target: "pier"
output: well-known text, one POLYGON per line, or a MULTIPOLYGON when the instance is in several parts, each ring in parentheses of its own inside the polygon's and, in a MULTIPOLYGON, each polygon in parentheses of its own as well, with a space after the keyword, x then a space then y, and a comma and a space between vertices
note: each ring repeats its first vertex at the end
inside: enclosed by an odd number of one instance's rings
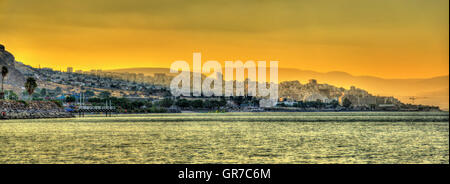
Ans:
POLYGON ((78 113, 79 115, 79 117, 84 117, 85 113, 105 113, 106 117, 111 117, 113 112, 114 114, 116 111, 116 107, 112 106, 79 106, 78 109, 74 110, 74 113, 78 113))

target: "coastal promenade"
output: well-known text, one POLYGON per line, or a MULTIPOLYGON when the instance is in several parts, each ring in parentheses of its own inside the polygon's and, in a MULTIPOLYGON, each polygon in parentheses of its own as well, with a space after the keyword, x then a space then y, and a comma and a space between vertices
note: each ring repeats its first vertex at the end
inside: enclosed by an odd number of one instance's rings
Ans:
POLYGON ((74 117, 74 115, 65 111, 62 107, 58 106, 56 103, 48 101, 28 101, 30 102, 22 101, 0 100, 0 119, 28 119, 51 118, 69 118, 74 117))

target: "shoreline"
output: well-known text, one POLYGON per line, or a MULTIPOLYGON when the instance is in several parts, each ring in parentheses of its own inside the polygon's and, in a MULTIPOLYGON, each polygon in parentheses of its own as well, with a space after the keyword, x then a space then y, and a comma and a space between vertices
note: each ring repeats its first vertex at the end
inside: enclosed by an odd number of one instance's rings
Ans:
MULTIPOLYGON (((170 113, 113 113, 113 117, 117 117, 131 115, 161 115, 168 114, 166 115, 175 114, 183 115, 194 114, 207 114, 211 116, 216 116, 237 114, 242 113, 242 114, 251 113, 258 114, 285 113, 332 113, 334 114, 357 113, 412 113, 416 112, 417 113, 450 113, 447 111, 299 111, 295 112, 283 111, 275 111, 253 112, 240 111, 238 112, 218 112, 220 113, 212 112, 206 112, 188 111, 190 112, 170 113)), ((9 113, 5 116, 0 114, 0 120, 10 120, 33 119, 45 119, 68 118, 77 118, 76 113, 66 112, 20 112, 16 113, 9 113)), ((99 116, 103 117, 104 113, 88 113, 87 116, 99 116)), ((184 120, 170 120, 174 122, 182 121, 184 120)), ((322 119, 317 121, 322 122, 322 119)), ((369 118, 372 115, 368 115, 369 118)), ((419 116, 424 116, 422 115, 416 115, 419 116)))
POLYGON ((104 120, 112 122, 133 122, 137 123, 142 122, 243 122, 241 121, 248 122, 402 122, 406 120, 409 122, 449 122, 449 114, 446 112, 390 112, 302 112, 272 112, 260 113, 238 112, 234 112, 230 113, 158 113, 136 114, 116 114, 110 117, 106 117, 102 114, 89 114, 84 117, 79 117, 74 114, 68 113, 53 113, 34 117, 10 118, 9 120, 41 119, 50 121, 56 118, 61 118, 72 119, 77 122, 89 122, 93 120, 91 118, 104 120))
POLYGON ((22 101, 4 100, 0 100, 0 119, 6 119, 4 120, 13 119, 32 119, 55 118, 69 118, 76 117, 72 113, 66 112, 61 106, 54 102, 48 101, 22 101))
POLYGON ((64 118, 75 118, 76 116, 71 113, 63 112, 47 112, 29 113, 23 112, 21 113, 10 113, 5 116, 0 116, 0 120, 5 120, 24 119, 45 119, 64 118))

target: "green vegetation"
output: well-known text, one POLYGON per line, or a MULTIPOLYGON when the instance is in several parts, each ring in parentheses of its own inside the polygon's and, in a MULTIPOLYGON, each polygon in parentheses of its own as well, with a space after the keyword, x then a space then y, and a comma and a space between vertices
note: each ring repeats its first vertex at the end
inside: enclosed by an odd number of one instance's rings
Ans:
MULTIPOLYGON (((303 109, 308 108, 314 108, 318 109, 327 107, 331 108, 335 108, 339 106, 339 105, 338 101, 334 100, 329 103, 324 103, 319 100, 317 101, 310 101, 306 102, 300 101, 293 104, 292 107, 303 108, 303 109)), ((284 104, 280 104, 277 106, 286 107, 288 106, 284 104)))
MULTIPOLYGON (((190 100, 182 99, 174 100, 170 98, 165 98, 159 101, 154 102, 153 103, 151 99, 147 100, 132 100, 125 98, 109 97, 103 96, 104 98, 91 97, 86 101, 94 106, 104 106, 107 102, 111 102, 112 105, 117 107, 119 112, 124 113, 161 113, 168 112, 168 109, 174 105, 182 109, 196 109, 213 110, 217 110, 221 107, 225 106, 227 102, 223 99, 219 100, 190 100)), ((71 102, 66 99, 66 102, 71 102)))
POLYGON ((175 105, 183 109, 207 109, 211 110, 218 109, 221 107, 223 107, 227 104, 226 103, 225 99, 215 100, 208 99, 206 100, 199 100, 201 99, 196 100, 178 99, 175 103, 175 105))
POLYGON ((2 80, 1 85, 0 99, 4 99, 4 78, 6 77, 9 72, 7 67, 6 66, 2 66, 1 71, 2 80))
POLYGON ((182 108, 186 108, 191 106, 190 101, 189 101, 185 99, 181 99, 179 100, 174 104, 182 108))
POLYGON ((24 104, 26 106, 28 106, 28 102, 27 102, 23 100, 18 100, 17 102, 24 104))
MULTIPOLYGON (((28 94, 31 96, 36 88, 37 88, 37 84, 35 79, 31 77, 28 77, 25 83, 25 87, 28 94)), ((31 98, 30 99, 31 101, 31 98)))
POLYGON ((5 99, 7 95, 8 97, 8 99, 13 100, 18 100, 19 98, 18 96, 14 91, 10 90, 5 90, 5 94, 4 92, 5 96, 5 99))
POLYGON ((111 102, 111 104, 117 107, 119 113, 163 113, 167 112, 167 111, 166 107, 159 106, 155 105, 149 100, 139 100, 135 101, 124 98, 121 98, 111 97, 107 99, 97 98, 88 98, 90 99, 86 100, 94 106, 104 106, 106 103, 106 101, 111 102))
POLYGON ((62 108, 63 106, 62 102, 57 100, 50 100, 58 106, 58 107, 62 108))
POLYGON ((347 108, 349 108, 352 104, 350 100, 346 98, 345 98, 343 102, 343 106, 347 108))
POLYGON ((76 98, 73 96, 66 96, 65 101, 69 103, 72 103, 76 101, 76 98))
POLYGON ((204 107, 203 102, 202 100, 194 100, 193 102, 192 100, 191 106, 194 108, 198 109, 199 108, 203 108, 204 107))
POLYGON ((45 88, 44 88, 40 90, 40 95, 45 97, 46 96, 48 95, 47 89, 45 88))
POLYGON ((167 108, 173 105, 174 101, 173 100, 169 98, 166 98, 161 101, 159 103, 160 106, 163 107, 167 108))

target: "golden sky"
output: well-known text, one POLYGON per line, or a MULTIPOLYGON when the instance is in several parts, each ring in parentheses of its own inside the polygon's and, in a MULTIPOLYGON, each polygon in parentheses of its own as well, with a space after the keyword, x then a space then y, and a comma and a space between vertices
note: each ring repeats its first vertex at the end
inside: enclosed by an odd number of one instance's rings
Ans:
POLYGON ((202 52, 203 59, 214 59, 222 62, 226 60, 278 60, 280 67, 316 71, 320 72, 341 71, 356 75, 368 75, 386 78, 426 78, 449 74, 449 0, 267 0, 63 0, 0 0, 0 43, 16 56, 17 60, 33 66, 50 67, 57 69, 72 66, 76 70, 129 68, 134 67, 169 67, 174 60, 183 60, 192 61, 192 52, 202 52))

